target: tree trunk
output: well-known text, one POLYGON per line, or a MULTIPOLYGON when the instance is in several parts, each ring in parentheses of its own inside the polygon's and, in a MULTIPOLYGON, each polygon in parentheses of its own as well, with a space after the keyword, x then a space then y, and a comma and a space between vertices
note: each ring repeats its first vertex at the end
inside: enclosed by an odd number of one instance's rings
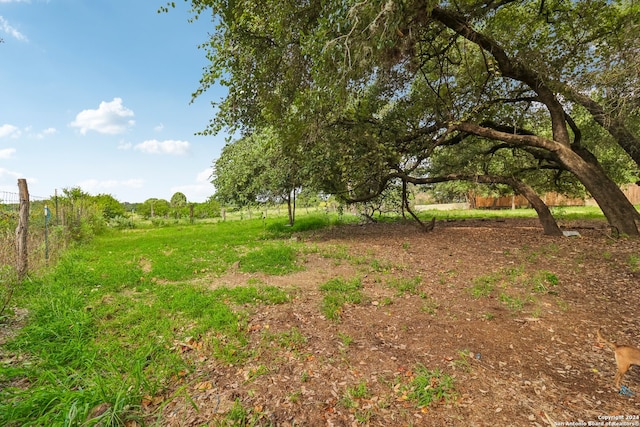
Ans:
POLYGON ((293 218, 294 213, 292 203, 292 198, 290 193, 286 198, 287 202, 288 214, 289 225, 292 226, 294 225, 294 216, 293 218))
POLYGON ((515 147, 531 146, 547 150, 553 154, 566 170, 572 173, 577 177, 601 208, 610 225, 617 233, 637 238, 640 234, 635 221, 638 217, 639 213, 627 198, 617 184, 608 177, 592 155, 581 155, 572 150, 570 146, 551 140, 533 135, 510 134, 467 122, 461 122, 452 126, 452 128, 490 139, 505 142, 515 147))
POLYGON ((570 149, 557 151, 558 156, 573 174, 578 178, 598 204, 610 225, 618 234, 636 237, 640 235, 636 221, 639 216, 638 212, 616 183, 611 180, 597 163, 588 162, 582 157, 570 149))
POLYGON ((623 121, 608 114, 602 106, 588 96, 583 94, 566 84, 562 84, 561 89, 566 96, 573 101, 580 104, 590 113, 593 118, 602 128, 606 129, 609 133, 640 168, 640 140, 628 130, 623 121))
POLYGON ((533 189, 521 181, 511 178, 505 181, 518 193, 525 197, 532 206, 538 215, 538 218, 543 228, 545 235, 560 236, 564 234, 553 217, 549 209, 542 199, 537 194, 533 189))
MULTIPOLYGON (((525 83, 537 94, 538 100, 546 106, 551 120, 552 140, 532 135, 512 135, 466 122, 452 126, 476 135, 506 142, 516 147, 531 146, 547 150, 555 156, 565 168, 577 177, 597 202, 610 224, 618 233, 636 237, 640 235, 635 221, 638 217, 638 212, 614 182, 604 172, 595 159, 589 159, 579 155, 571 149, 565 111, 557 96, 550 88, 542 75, 538 74, 535 70, 527 68, 524 63, 509 57, 506 50, 490 37, 476 31, 464 15, 435 5, 430 16, 493 56, 503 76, 525 83)), ((591 114, 597 118, 597 112, 592 109, 591 114)))

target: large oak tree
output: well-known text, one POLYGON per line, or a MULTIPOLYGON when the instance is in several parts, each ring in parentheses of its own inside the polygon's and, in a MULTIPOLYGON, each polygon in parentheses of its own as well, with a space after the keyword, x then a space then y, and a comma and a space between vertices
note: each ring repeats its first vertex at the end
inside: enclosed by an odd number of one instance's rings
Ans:
POLYGON ((281 141, 309 153, 311 175, 329 185, 328 178, 353 174, 346 186, 333 180, 335 190, 360 190, 374 194, 391 175, 421 178, 430 157, 442 146, 455 146, 470 136, 494 142, 496 151, 507 148, 526 153, 538 162, 540 170, 554 169, 570 171, 596 200, 609 221, 619 232, 636 236, 638 214, 586 144, 583 131, 574 118, 581 108, 638 164, 637 106, 638 78, 634 73, 639 45, 631 28, 638 28, 640 6, 632 2, 580 1, 461 1, 454 3, 419 0, 307 1, 190 0, 198 17, 212 11, 216 28, 205 47, 211 64, 205 71, 197 95, 219 81, 230 88, 207 132, 226 126, 251 132, 268 125, 282 133, 281 141))

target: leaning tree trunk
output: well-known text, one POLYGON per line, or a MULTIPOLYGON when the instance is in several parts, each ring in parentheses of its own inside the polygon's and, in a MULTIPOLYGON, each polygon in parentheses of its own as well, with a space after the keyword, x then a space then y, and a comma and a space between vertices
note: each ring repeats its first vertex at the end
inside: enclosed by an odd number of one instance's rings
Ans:
POLYGON ((537 213, 539 221, 543 227, 543 233, 546 235, 559 236, 564 234, 553 217, 548 207, 544 202, 532 188, 523 182, 515 178, 484 175, 474 177, 474 181, 486 183, 500 183, 508 185, 514 189, 519 194, 525 197, 537 213))
POLYGON ((543 227, 544 233, 546 235, 558 236, 563 235, 563 233, 551 213, 548 207, 533 189, 521 181, 512 178, 507 180, 507 183, 517 192, 526 198, 538 215, 539 220, 543 227))
POLYGON ((636 237, 640 235, 636 221, 638 217, 638 212, 616 183, 611 180, 597 163, 589 162, 568 148, 556 153, 560 159, 581 182, 596 201, 611 226, 618 234, 636 237))
POLYGON ((581 155, 572 150, 570 146, 548 139, 533 135, 511 134, 467 122, 461 122, 452 126, 452 128, 490 139, 503 141, 515 147, 522 147, 527 146, 540 148, 551 152, 567 171, 573 173, 596 201, 613 229, 619 234, 635 237, 640 236, 636 222, 638 212, 615 182, 611 180, 598 163, 595 157, 583 153, 581 155))

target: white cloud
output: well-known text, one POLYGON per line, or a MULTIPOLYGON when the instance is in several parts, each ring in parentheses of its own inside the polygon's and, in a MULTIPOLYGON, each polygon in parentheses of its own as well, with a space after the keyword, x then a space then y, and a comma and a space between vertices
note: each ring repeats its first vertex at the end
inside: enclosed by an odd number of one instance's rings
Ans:
MULTIPOLYGON (((5 33, 14 38, 21 41, 28 41, 28 38, 15 28, 9 24, 9 22, 2 16, 0 16, 0 30, 5 33)), ((6 3, 8 1, 0 0, 1 3, 6 3)))
POLYGON ((53 135, 57 133, 57 129, 51 127, 49 128, 43 130, 43 131, 36 134, 36 138, 39 139, 43 139, 47 136, 53 135))
POLYGON ((0 138, 7 137, 17 138, 21 135, 21 131, 15 126, 9 124, 5 124, 1 126, 0 127, 0 138))
POLYGON ((115 98, 110 102, 101 102, 97 110, 86 109, 77 114, 76 119, 69 126, 80 128, 80 134, 85 134, 91 130, 105 134, 117 134, 124 133, 127 129, 135 124, 135 120, 130 119, 135 116, 133 111, 123 106, 121 98, 115 98))
POLYGON ((7 148, 5 149, 1 149, 0 152, 0 159, 7 159, 11 158, 16 151, 16 149, 12 148, 7 148))
POLYGON ((117 147, 118 150, 124 150, 124 151, 128 150, 132 148, 132 143, 130 142, 124 141, 120 141, 120 142, 117 147))
POLYGON ((17 179, 22 178, 21 174, 17 172, 12 171, 2 168, 0 168, 0 179, 9 178, 17 179))
POLYGON ((190 145, 189 141, 171 140, 160 141, 153 139, 155 140, 148 140, 136 145, 134 149, 147 153, 158 154, 185 155, 189 151, 190 145))
POLYGON ((212 172, 212 168, 208 168, 196 174, 196 183, 172 187, 170 190, 171 194, 175 194, 175 192, 181 192, 186 195, 189 201, 199 203, 206 201, 215 191, 214 186, 210 183, 210 179, 212 172))
POLYGON ((90 193, 98 193, 118 188, 142 188, 145 180, 139 179, 131 179, 122 181, 116 180, 101 180, 91 179, 78 183, 78 184, 82 189, 90 193))
POLYGON ((208 168, 203 171, 197 174, 196 181, 199 183, 210 183, 213 172, 213 168, 208 168))
POLYGON ((161 123, 160 124, 154 127, 154 131, 159 132, 160 132, 164 129, 164 125, 165 124, 161 123))

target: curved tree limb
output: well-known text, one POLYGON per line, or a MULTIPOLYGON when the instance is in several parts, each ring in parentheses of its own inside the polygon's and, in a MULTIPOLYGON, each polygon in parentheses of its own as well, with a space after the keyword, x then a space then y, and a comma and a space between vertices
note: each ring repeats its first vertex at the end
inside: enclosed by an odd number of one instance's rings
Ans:
POLYGON ((559 236, 563 234, 545 203, 530 186, 514 177, 506 177, 491 175, 477 175, 453 174, 437 177, 430 177, 418 178, 399 174, 395 176, 415 184, 429 184, 457 180, 471 181, 490 184, 491 183, 496 183, 508 185, 517 193, 525 197, 535 210, 542 225, 545 235, 559 236))

